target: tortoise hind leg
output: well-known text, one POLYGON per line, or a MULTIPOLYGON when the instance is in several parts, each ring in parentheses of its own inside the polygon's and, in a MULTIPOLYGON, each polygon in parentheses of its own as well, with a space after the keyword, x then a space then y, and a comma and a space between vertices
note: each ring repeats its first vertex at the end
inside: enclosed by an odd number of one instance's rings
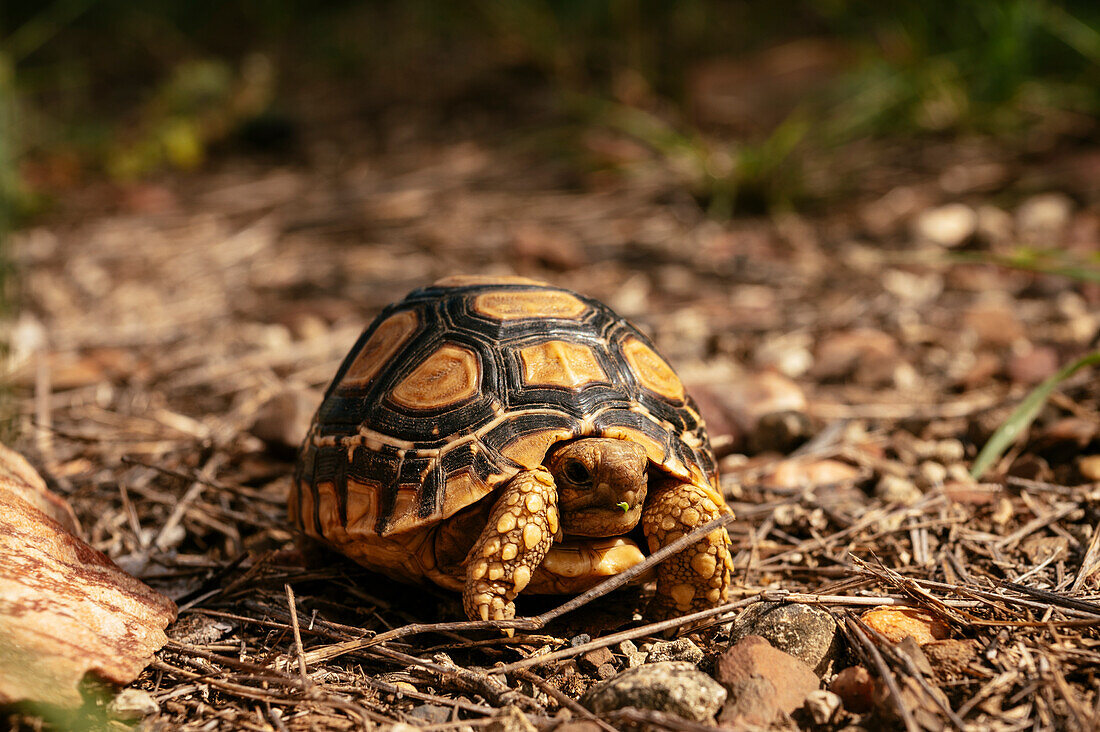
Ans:
MULTIPOLYGON (((657 565, 657 591, 646 613, 652 619, 664 619, 716 606, 726 600, 730 577, 729 538, 724 527, 712 532, 698 542, 657 565)), ((672 542, 699 526, 717 518, 729 509, 709 489, 669 479, 652 492, 644 511, 641 523, 651 553, 672 542)))
POLYGON ((529 584, 533 572, 543 560, 559 530, 556 489, 551 474, 541 467, 519 473, 507 484, 491 511, 484 529, 467 556, 463 605, 467 616, 472 620, 509 619, 515 616, 514 598, 529 584))

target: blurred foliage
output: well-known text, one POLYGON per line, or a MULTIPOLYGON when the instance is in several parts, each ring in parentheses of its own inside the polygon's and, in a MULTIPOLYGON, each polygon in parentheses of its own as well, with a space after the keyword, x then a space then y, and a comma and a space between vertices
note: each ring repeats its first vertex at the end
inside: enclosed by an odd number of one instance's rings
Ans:
MULTIPOLYGON (((278 92, 325 78, 364 97, 363 106, 437 101, 462 94, 494 73, 523 73, 538 87, 556 91, 566 113, 636 138, 676 167, 715 215, 725 216, 748 200, 779 207, 800 201, 805 156, 866 137, 958 133, 995 135, 1018 147, 1037 129, 1080 135, 1081 121, 1100 114, 1100 5, 1093 0, 1000 0, 996 2, 815 0, 757 3, 729 0, 393 0, 269 0, 149 0, 141 4, 110 0, 8 0, 0 6, 0 40, 16 79, 18 126, 23 134, 10 158, 41 150, 77 149, 82 162, 120 177, 136 177, 166 165, 187 168, 200 164, 208 148, 279 105, 278 92), (799 37, 825 39, 846 51, 843 68, 822 77, 783 117, 752 133, 711 128, 694 117, 692 78, 700 63, 719 58, 736 61, 799 37)), ((496 97, 515 93, 507 86, 496 97)))

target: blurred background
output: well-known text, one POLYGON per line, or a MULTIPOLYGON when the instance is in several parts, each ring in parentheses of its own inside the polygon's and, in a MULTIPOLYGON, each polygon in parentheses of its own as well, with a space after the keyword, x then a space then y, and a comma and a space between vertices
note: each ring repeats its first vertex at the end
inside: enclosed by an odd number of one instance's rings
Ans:
MULTIPOLYGON (((7 0, 0 9, 0 106, 3 128, 0 166, 10 221, 40 214, 73 189, 99 178, 126 185, 174 170, 196 170, 235 155, 260 155, 290 164, 327 163, 359 153, 400 150, 413 141, 485 138, 557 161, 578 186, 598 187, 616 176, 659 169, 712 217, 825 204, 841 196, 887 187, 895 170, 944 166, 934 155, 935 143, 966 141, 969 150, 995 145, 1000 163, 1027 156, 1067 154, 1093 137, 1100 103, 1100 7, 1089 1, 1012 0, 990 3, 809 0, 760 3, 719 0, 476 0, 466 3, 425 0, 354 2, 156 0, 139 4, 105 0, 7 0)), ((989 168, 985 186, 1003 184, 989 168)))
POLYGON ((1035 383, 1091 344, 1100 297, 1100 145, 1100 6, 1089 0, 922 1, 520 0, 328 2, 9 0, 0 6, 0 170, 3 292, 14 392, 118 387, 103 404, 140 413, 147 388, 181 413, 209 417, 234 405, 244 414, 285 385, 322 388, 360 329, 383 305, 436 278, 462 272, 516 273, 545 278, 601 298, 645 328, 690 380, 725 392, 741 365, 775 371, 848 401, 867 398, 836 382, 853 371, 819 352, 834 333, 862 327, 856 345, 842 340, 837 353, 887 350, 886 362, 865 386, 898 388, 905 399, 1011 377, 1011 356, 1039 361, 1022 384, 1035 383), (241 382, 205 390, 240 360, 241 382), (1053 317, 1083 323, 1067 330, 1047 327, 1053 317), (1062 274, 1059 280, 1013 275, 1009 271, 1062 274), (172 375, 181 362, 194 368, 191 380, 172 375), (199 359, 224 365, 203 372, 199 359))

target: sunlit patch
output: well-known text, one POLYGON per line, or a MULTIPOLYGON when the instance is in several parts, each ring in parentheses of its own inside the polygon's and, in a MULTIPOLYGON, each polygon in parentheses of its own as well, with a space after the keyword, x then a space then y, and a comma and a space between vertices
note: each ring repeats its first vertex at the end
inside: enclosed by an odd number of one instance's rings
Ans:
POLYGON ((477 296, 474 301, 474 311, 497 320, 550 317, 555 318, 576 318, 586 310, 586 305, 571 293, 549 290, 534 291, 514 290, 488 292, 477 296))
POLYGON ((389 360, 394 356, 401 346, 416 329, 418 324, 417 314, 412 311, 402 311, 391 316, 378 325, 371 336, 361 349, 342 380, 341 386, 352 387, 360 387, 369 383, 389 360))
POLYGON ((523 382, 529 386, 553 386, 571 388, 578 388, 592 382, 607 381, 607 377, 595 354, 588 345, 558 340, 551 340, 522 348, 519 353, 523 368, 523 382))
POLYGON ((684 397, 684 388, 679 378, 670 366, 654 351, 639 339, 631 337, 624 342, 622 349, 625 358, 641 385, 650 391, 674 401, 682 401, 684 397))

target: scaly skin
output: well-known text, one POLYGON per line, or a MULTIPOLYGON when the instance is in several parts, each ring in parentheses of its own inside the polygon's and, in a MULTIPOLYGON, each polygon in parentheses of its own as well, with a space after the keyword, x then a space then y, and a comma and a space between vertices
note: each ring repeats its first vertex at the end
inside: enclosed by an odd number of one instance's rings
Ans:
POLYGON ((510 619, 515 616, 514 598, 527 586, 535 569, 540 565, 560 529, 555 484, 549 471, 540 466, 517 474, 508 484, 491 510, 486 526, 468 555, 463 600, 464 609, 468 617, 473 620, 510 619))
MULTIPOLYGON (((657 565, 657 593, 647 609, 647 617, 656 620, 670 618, 715 606, 726 601, 732 561, 729 552, 729 538, 725 528, 718 528, 696 543, 657 565)), ((678 539, 695 528, 721 516, 725 505, 713 499, 708 490, 696 485, 670 480, 652 491, 641 521, 650 554, 678 539)))

